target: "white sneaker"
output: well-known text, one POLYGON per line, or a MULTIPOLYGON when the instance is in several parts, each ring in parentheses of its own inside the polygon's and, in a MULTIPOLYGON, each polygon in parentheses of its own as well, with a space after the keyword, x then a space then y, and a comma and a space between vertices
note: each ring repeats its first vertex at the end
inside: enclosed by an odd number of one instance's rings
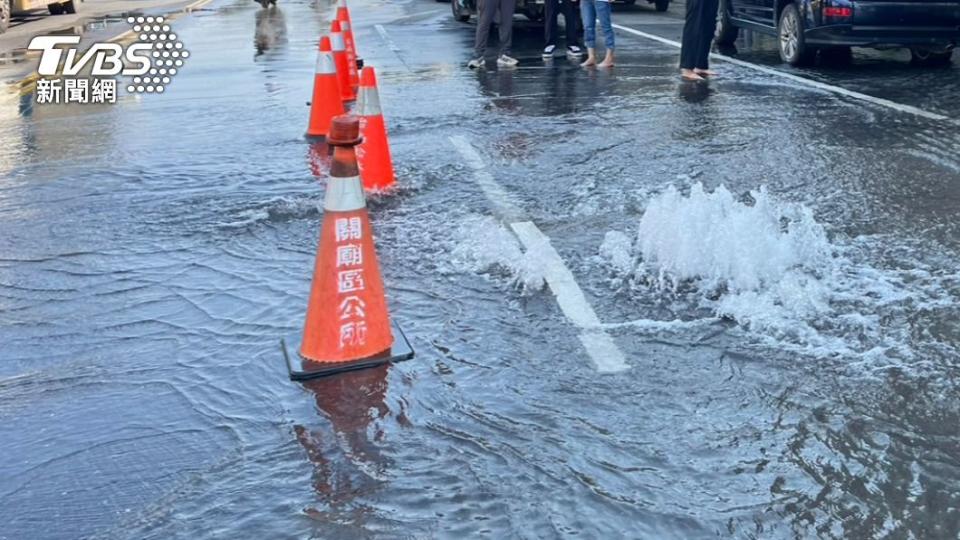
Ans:
POLYGON ((557 46, 552 44, 545 47, 542 54, 542 57, 546 59, 549 58, 553 58, 556 47, 557 46))
POLYGON ((467 67, 471 69, 479 69, 485 67, 485 61, 484 57, 472 58, 467 64, 467 67))
POLYGON ((497 61, 497 65, 501 67, 514 67, 518 65, 519 61, 516 59, 509 56, 505 54, 503 54, 498 57, 497 61))
POLYGON ((568 45, 567 48, 566 53, 569 57, 576 58, 580 58, 583 54, 583 50, 579 46, 575 45, 568 45))

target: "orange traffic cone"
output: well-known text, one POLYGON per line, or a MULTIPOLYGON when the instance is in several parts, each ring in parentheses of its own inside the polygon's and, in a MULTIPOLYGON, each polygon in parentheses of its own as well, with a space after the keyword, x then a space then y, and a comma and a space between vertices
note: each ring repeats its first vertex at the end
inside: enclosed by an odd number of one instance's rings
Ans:
POLYGON ((358 60, 353 32, 352 31, 352 24, 349 18, 349 14, 344 3, 342 8, 338 6, 337 15, 337 19, 340 23, 341 31, 343 33, 350 77, 351 85, 355 92, 359 82, 359 70, 362 66, 362 62, 358 60))
POLYGON ((348 22, 352 22, 346 2, 346 0, 338 0, 336 14, 336 20, 345 20, 348 22))
POLYGON ((309 378, 412 358, 414 353, 402 331, 390 322, 383 286, 373 242, 373 237, 358 169, 354 147, 360 142, 358 117, 342 115, 333 120, 327 143, 335 148, 324 203, 324 214, 311 291, 298 355, 288 354, 285 339, 282 345, 291 378, 296 380, 309 378))
MULTIPOLYGON (((331 24, 330 39, 332 46, 333 56, 336 64, 337 74, 340 86, 342 100, 346 102, 355 101, 356 95, 350 83, 351 75, 351 66, 347 60, 345 44, 339 21, 335 19, 331 24)), ((355 64, 352 67, 355 72, 356 68, 355 64)))
POLYGON ((308 129, 306 135, 310 137, 323 137, 327 135, 333 118, 344 113, 343 104, 334 56, 331 50, 331 40, 324 35, 320 42, 315 71, 315 78, 308 129))
POLYGON ((358 157, 363 185, 365 189, 372 191, 380 191, 392 187, 395 183, 395 178, 384 119, 382 114, 374 69, 370 67, 364 67, 362 73, 357 114, 361 117, 361 129, 363 141, 358 148, 358 157))

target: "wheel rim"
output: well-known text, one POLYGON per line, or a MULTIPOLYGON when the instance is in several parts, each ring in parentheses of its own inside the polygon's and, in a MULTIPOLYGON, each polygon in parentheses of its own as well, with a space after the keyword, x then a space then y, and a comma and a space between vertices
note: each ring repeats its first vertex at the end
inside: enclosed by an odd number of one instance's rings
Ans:
POLYGON ((788 12, 782 21, 780 35, 780 42, 781 50, 786 58, 794 58, 797 52, 799 45, 798 43, 799 39, 795 13, 788 12))

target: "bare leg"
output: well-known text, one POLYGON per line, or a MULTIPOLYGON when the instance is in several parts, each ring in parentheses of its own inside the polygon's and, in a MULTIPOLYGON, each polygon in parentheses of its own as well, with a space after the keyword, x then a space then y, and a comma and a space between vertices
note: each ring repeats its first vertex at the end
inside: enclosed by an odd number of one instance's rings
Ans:
POLYGON ((614 64, 614 49, 607 49, 606 51, 604 60, 598 64, 598 67, 604 68, 608 67, 612 67, 614 64))
POLYGON ((587 48, 588 55, 586 60, 580 64, 582 68, 583 67, 587 67, 596 65, 596 52, 594 48, 587 48))

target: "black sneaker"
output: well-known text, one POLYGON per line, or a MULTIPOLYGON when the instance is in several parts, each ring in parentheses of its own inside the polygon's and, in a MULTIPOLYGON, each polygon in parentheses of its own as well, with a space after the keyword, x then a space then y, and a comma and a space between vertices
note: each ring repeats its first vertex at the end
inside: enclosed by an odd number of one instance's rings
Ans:
POLYGON ((546 59, 549 58, 553 58, 555 50, 556 50, 556 45, 551 44, 545 47, 542 54, 542 57, 546 59))
POLYGON ((471 69, 479 69, 485 67, 485 57, 472 58, 467 64, 467 67, 471 69))
POLYGON ((578 58, 583 55, 583 50, 579 46, 575 45, 568 45, 567 48, 566 54, 571 57, 578 58))

